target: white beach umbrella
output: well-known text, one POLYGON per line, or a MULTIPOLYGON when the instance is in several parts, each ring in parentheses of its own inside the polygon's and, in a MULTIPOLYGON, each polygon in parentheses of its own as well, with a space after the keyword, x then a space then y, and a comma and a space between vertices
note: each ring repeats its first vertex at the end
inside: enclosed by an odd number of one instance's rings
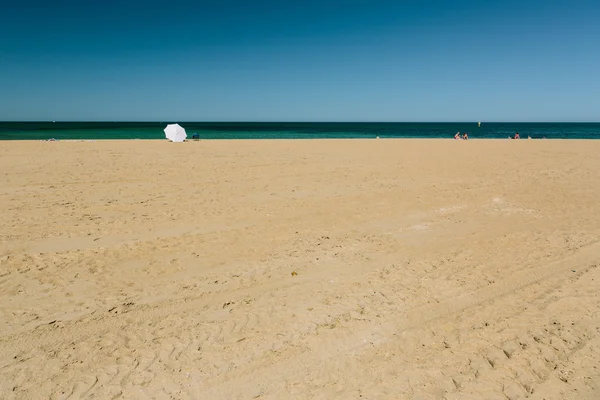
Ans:
POLYGON ((169 124, 164 130, 166 138, 172 141, 173 142, 182 142, 186 139, 187 135, 185 129, 178 124, 169 124))

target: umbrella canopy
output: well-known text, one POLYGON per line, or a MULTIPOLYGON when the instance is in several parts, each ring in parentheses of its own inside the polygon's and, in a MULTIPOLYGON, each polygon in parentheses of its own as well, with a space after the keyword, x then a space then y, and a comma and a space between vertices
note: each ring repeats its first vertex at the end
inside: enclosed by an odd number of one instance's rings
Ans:
POLYGON ((185 129, 178 124, 169 124, 164 130, 166 138, 172 141, 173 142, 182 142, 186 139, 187 135, 185 129))

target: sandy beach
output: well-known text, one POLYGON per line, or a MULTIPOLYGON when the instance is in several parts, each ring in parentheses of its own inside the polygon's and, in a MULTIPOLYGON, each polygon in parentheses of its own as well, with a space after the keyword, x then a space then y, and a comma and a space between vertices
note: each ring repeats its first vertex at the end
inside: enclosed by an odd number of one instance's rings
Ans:
POLYGON ((599 399, 600 387, 600 141, 528 140, 374 140, 205 141, 176 144, 165 141, 0 142, 0 399, 476 399, 599 399))

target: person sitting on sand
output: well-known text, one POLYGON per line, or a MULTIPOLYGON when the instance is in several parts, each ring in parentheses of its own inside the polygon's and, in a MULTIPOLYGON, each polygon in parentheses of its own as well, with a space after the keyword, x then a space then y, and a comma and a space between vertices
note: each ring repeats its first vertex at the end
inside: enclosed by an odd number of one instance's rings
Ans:
POLYGON ((516 132, 514 138, 515 139, 520 139, 520 136, 518 132, 516 132))
POLYGON ((464 140, 468 140, 468 134, 466 133, 465 132, 462 138, 464 140))
POLYGON ((455 140, 463 139, 462 138, 460 134, 460 132, 457 132, 454 137, 455 140))

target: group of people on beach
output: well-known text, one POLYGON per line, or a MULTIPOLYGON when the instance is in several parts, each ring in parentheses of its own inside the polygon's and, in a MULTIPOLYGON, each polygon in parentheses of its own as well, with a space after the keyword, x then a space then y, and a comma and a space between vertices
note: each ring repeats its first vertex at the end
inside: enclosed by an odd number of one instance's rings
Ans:
MULTIPOLYGON (((514 136, 514 137, 509 136, 508 138, 511 139, 520 139, 520 135, 517 131, 514 136)), ((527 139, 532 139, 530 135, 528 135, 527 139)), ((544 139, 546 139, 546 136, 541 137, 544 139)))
MULTIPOLYGON (((455 140, 469 140, 468 135, 466 132, 462 134, 459 132, 457 132, 454 137, 455 140)), ((511 136, 507 137, 510 139, 520 139, 520 135, 517 131, 514 136, 515 137, 511 136)), ((528 139, 531 139, 531 136, 528 136, 528 139)), ((547 137, 543 136, 544 139, 547 137)))

